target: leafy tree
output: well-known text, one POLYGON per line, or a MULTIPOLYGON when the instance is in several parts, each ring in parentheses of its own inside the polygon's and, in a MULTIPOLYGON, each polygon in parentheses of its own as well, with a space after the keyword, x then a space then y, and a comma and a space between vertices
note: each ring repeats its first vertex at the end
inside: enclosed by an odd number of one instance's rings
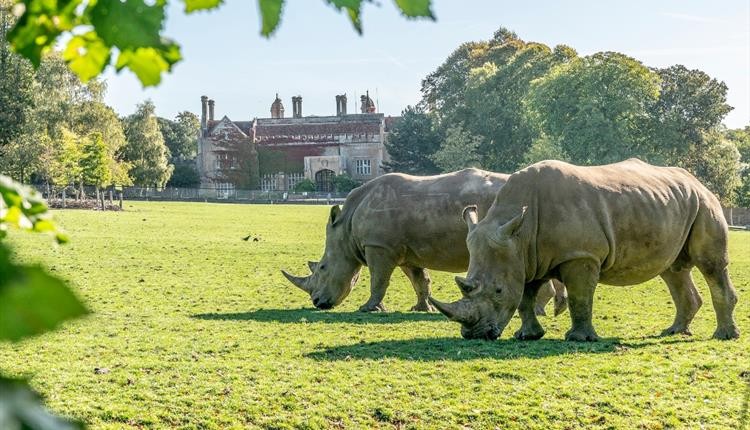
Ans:
POLYGON ((80 136, 90 136, 94 134, 99 135, 105 145, 107 162, 111 177, 110 183, 116 185, 132 185, 132 179, 127 175, 131 166, 122 159, 121 153, 126 143, 124 131, 122 122, 113 109, 102 102, 93 100, 81 102, 77 106, 76 113, 72 121, 71 131, 80 136))
POLYGON ((530 116, 544 134, 555 141, 573 162, 580 164, 598 164, 618 161, 637 155, 648 159, 658 150, 650 145, 648 107, 657 100, 659 93, 659 77, 637 61, 622 54, 611 52, 604 52, 573 60, 556 67, 545 76, 535 81, 527 100, 530 116))
POLYGON ((165 143, 169 149, 173 159, 193 159, 197 154, 197 141, 200 128, 200 121, 196 115, 187 111, 179 113, 174 121, 162 117, 157 118, 161 132, 164 138, 165 143))
POLYGON ((110 161, 107 152, 107 148, 100 134, 94 133, 84 140, 81 150, 82 156, 79 163, 81 168, 83 182, 89 185, 94 185, 98 188, 106 187, 111 183, 112 175, 110 168, 110 161))
MULTIPOLYGON (((24 5, 22 16, 8 36, 15 50, 38 66, 44 53, 48 51, 61 40, 68 40, 63 55, 72 70, 85 82, 99 75, 107 65, 113 64, 118 72, 126 68, 132 70, 144 86, 158 85, 161 80, 162 73, 168 71, 182 58, 179 45, 162 35, 166 17, 167 1, 148 2, 144 0, 63 0, 55 2, 47 2, 40 0, 15 0, 24 5)), ((279 25, 284 4, 284 0, 257 0, 261 17, 261 35, 269 37, 279 25)), ((324 0, 330 5, 347 16, 358 33, 362 33, 361 11, 364 0, 324 0)), ((394 0, 398 9, 408 18, 424 17, 434 19, 430 8, 432 0, 394 0)), ((214 9, 221 5, 222 0, 184 0, 186 13, 214 9)))
POLYGON ((734 144, 740 154, 741 165, 739 175, 739 184, 735 191, 735 198, 734 202, 738 207, 750 208, 750 125, 741 129, 725 130, 724 133, 725 137, 734 144))
POLYGON ((439 150, 429 157, 443 172, 449 172, 458 170, 469 167, 481 167, 480 157, 477 151, 483 141, 478 137, 473 135, 459 126, 455 126, 448 129, 443 143, 439 150))
POLYGON ((690 70, 680 64, 666 68, 654 70, 660 79, 660 94, 658 100, 650 106, 649 111, 652 122, 651 136, 657 148, 653 157, 664 163, 673 164, 697 150, 699 145, 704 141, 703 134, 717 128, 723 119, 732 109, 726 102, 727 85, 712 78, 700 70, 690 70))
POLYGON ((420 107, 408 106, 403 112, 400 120, 395 124, 386 141, 385 146, 390 156, 390 161, 384 163, 385 170, 420 175, 438 173, 439 169, 429 157, 438 150, 442 139, 440 135, 435 129, 429 115, 420 107))
POLYGON ((60 140, 60 144, 56 148, 49 171, 51 181, 58 185, 63 185, 78 184, 82 186, 83 178, 83 173, 80 161, 83 156, 80 144, 80 137, 74 133, 68 130, 63 130, 60 140))
POLYGON ((150 187, 148 186, 163 187, 170 178, 174 167, 169 162, 169 151, 165 144, 154 112, 156 108, 150 100, 138 105, 136 112, 125 119, 125 134, 127 142, 122 151, 123 158, 133 166, 129 173, 135 185, 150 187))
POLYGON ((740 161, 740 154, 734 144, 726 139, 720 132, 712 131, 701 136, 702 141, 697 152, 681 162, 680 165, 693 173, 708 188, 718 196, 724 206, 729 206, 733 204, 735 190, 740 184, 740 172, 742 167, 740 161))
POLYGON ((464 43, 434 72, 422 82, 422 105, 429 109, 437 128, 443 132, 456 125, 481 138, 482 144, 477 151, 481 156, 481 164, 487 168, 498 171, 512 171, 522 164, 524 155, 540 133, 534 122, 527 117, 524 101, 529 91, 532 81, 545 75, 552 67, 569 61, 578 55, 572 48, 561 46, 551 49, 545 45, 521 40, 516 34, 504 28, 500 28, 489 41, 464 43))
POLYGON ((545 134, 534 140, 534 141, 524 156, 523 166, 530 165, 543 160, 554 160, 569 161, 567 154, 563 151, 558 142, 551 139, 545 134))
POLYGON ((8 0, 0 0, 0 148, 12 142, 23 133, 29 119, 29 113, 33 106, 33 70, 29 61, 12 52, 6 36, 15 21, 11 9, 13 3, 8 0))

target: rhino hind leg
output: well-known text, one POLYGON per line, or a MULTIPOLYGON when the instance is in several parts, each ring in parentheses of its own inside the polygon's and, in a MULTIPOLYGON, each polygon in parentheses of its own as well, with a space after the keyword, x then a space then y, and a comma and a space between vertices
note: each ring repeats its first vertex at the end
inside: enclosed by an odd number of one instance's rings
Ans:
POLYGON ((676 309, 676 314, 673 324, 662 332, 662 336, 666 336, 678 334, 691 335, 689 326, 702 304, 701 298, 693 282, 690 268, 685 268, 676 272, 669 270, 661 274, 662 279, 664 280, 668 287, 676 309))
POLYGON ((549 282, 538 282, 525 285, 521 302, 518 311, 521 318, 522 324, 521 328, 515 332, 514 337, 519 340, 537 340, 543 337, 545 332, 537 317, 536 309, 538 297, 541 288, 548 286, 549 282))
POLYGON ((728 237, 726 225, 723 221, 723 216, 717 204, 715 208, 705 207, 701 208, 693 225, 688 241, 687 247, 690 259, 698 268, 708 284, 717 321, 717 328, 713 335, 714 338, 725 340, 738 338, 740 333, 733 315, 734 310, 738 297, 730 279, 728 271, 728 237))
POLYGON ((393 259, 389 252, 382 248, 376 247, 366 247, 365 253, 366 257, 367 265, 370 271, 370 297, 366 303, 358 309, 362 312, 386 312, 387 310, 383 303, 383 300, 389 284, 391 276, 396 266, 394 257, 393 259))
POLYGON ((436 312, 436 309, 429 303, 428 298, 431 294, 431 289, 430 287, 431 281, 427 271, 423 268, 419 268, 407 266, 401 266, 402 271, 404 272, 410 281, 415 291, 417 298, 417 303, 409 310, 420 312, 436 312))
POLYGON ((560 267, 561 280, 567 288, 569 308, 571 317, 572 326, 564 338, 568 341, 598 341, 599 337, 594 329, 592 321, 593 299, 599 276, 599 268, 596 262, 586 259, 568 261, 560 267))
POLYGON ((709 267, 703 267, 699 265, 699 269, 708 283, 713 304, 717 320, 717 328, 713 335, 714 338, 722 340, 736 339, 739 338, 740 333, 733 316, 733 311, 738 299, 734 288, 729 277, 727 266, 720 269, 709 267))

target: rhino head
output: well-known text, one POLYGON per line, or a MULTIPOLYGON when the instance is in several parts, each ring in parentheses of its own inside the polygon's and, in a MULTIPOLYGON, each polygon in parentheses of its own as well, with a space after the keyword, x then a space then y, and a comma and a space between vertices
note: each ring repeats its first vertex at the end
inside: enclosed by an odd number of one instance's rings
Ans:
POLYGON ((332 207, 326 229, 326 239, 324 255, 319 262, 308 262, 308 266, 312 274, 305 277, 294 276, 282 270, 283 275, 295 286, 309 294, 315 307, 322 309, 329 309, 341 303, 348 295, 357 281, 361 265, 352 252, 350 236, 351 232, 346 229, 345 223, 341 222, 341 207, 337 205, 332 207))
POLYGON ((481 222, 477 222, 476 207, 471 206, 464 210, 463 217, 469 228, 467 243, 470 255, 470 262, 466 278, 456 276, 455 280, 462 294, 462 299, 452 303, 443 303, 431 297, 429 299, 434 306, 451 320, 461 323, 461 335, 467 339, 481 339, 494 340, 499 337, 520 304, 524 289, 525 273, 519 234, 527 208, 522 209, 520 213, 504 224, 496 221, 494 217, 485 217, 481 222))

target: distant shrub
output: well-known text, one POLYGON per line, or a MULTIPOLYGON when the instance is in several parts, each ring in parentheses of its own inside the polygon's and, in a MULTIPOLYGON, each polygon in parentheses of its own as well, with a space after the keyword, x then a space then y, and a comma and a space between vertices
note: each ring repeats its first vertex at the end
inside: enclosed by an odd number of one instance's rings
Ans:
POLYGON ((312 192, 316 191, 316 186, 314 182, 312 180, 308 179, 304 179, 296 184, 294 188, 294 192, 312 192))

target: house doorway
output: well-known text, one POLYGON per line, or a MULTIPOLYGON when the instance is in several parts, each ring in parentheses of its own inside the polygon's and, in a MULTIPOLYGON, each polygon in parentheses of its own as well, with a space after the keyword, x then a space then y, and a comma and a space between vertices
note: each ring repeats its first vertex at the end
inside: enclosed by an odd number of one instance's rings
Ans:
POLYGON ((319 192, 333 192, 335 188, 333 179, 334 181, 335 174, 332 170, 328 169, 322 169, 315 173, 315 177, 316 189, 319 192))

